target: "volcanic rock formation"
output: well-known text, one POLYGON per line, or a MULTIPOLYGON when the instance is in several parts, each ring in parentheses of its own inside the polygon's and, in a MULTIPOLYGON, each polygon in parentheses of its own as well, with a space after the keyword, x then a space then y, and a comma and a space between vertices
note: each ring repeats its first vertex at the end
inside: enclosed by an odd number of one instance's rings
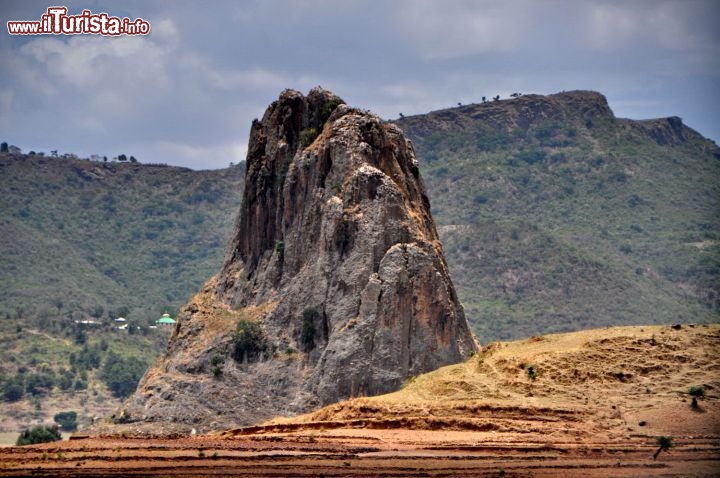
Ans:
POLYGON ((450 279, 412 147, 399 129, 370 113, 352 108, 328 91, 316 87, 306 96, 287 89, 252 126, 247 158, 246 184, 239 217, 220 272, 182 311, 164 356, 148 371, 134 394, 115 418, 116 422, 177 423, 203 430, 255 423, 275 415, 299 413, 352 396, 377 394, 395 390, 409 377, 466 359, 477 348, 450 279))

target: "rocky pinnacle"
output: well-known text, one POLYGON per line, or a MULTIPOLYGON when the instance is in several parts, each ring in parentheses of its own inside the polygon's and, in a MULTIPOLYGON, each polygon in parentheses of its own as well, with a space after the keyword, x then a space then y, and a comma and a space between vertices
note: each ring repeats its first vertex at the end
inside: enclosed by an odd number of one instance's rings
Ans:
POLYGON ((338 96, 317 87, 306 95, 287 89, 251 127, 246 166, 247 174, 241 209, 220 272, 183 308, 166 352, 146 374, 135 393, 116 416, 116 422, 172 423, 204 430, 256 423, 276 415, 300 413, 353 396, 380 394, 398 389, 407 378, 468 358, 477 348, 449 275, 411 144, 399 128, 368 112, 347 106, 338 96), (238 354, 233 336, 240 321, 255 324, 263 339, 262 347, 238 354))

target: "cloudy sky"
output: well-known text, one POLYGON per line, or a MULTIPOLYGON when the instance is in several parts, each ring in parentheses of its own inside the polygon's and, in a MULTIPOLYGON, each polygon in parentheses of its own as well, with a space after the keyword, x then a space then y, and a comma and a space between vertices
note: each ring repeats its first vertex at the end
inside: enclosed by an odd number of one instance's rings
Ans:
POLYGON ((414 114, 513 92, 548 94, 564 90, 591 89, 605 93, 616 116, 641 119, 676 115, 704 135, 720 142, 720 3, 716 0, 523 0, 463 1, 401 0, 386 2, 368 0, 244 1, 0 1, 0 138, 25 150, 75 152, 81 156, 134 154, 141 162, 159 162, 199 169, 219 168, 244 159, 250 123, 286 87, 306 92, 316 84, 328 88, 355 106, 371 109, 385 119, 414 114), (70 14, 79 14, 83 9, 133 19, 140 17, 151 24, 151 34, 145 37, 59 36, 10 36, 4 23, 9 20, 38 20, 50 5, 67 5, 70 14))

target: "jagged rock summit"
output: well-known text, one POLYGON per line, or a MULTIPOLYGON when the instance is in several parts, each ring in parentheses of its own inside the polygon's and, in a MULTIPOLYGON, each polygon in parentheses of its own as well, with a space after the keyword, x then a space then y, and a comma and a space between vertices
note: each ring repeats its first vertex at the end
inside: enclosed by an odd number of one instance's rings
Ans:
POLYGON ((412 146, 399 128, 368 112, 349 107, 340 98, 320 87, 306 95, 287 89, 268 108, 262 120, 253 122, 248 149, 246 183, 240 213, 221 271, 183 308, 165 354, 145 375, 137 390, 115 417, 115 422, 158 424, 165 430, 209 430, 256 423, 274 416, 302 412, 352 396, 380 394, 397 389, 407 378, 465 359, 477 349, 448 272, 412 146))

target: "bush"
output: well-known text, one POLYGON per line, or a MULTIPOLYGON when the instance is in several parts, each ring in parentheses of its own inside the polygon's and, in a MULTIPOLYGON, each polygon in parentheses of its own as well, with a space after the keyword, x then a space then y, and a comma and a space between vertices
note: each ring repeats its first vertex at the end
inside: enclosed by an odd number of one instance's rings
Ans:
POLYGON ((261 355, 268 350, 268 343, 260 324, 256 322, 245 320, 239 320, 236 331, 233 337, 233 358, 239 362, 252 362, 260 359, 261 355))
POLYGON ((525 162, 532 165, 533 164, 541 162, 546 158, 547 154, 544 150, 540 149, 535 149, 533 150, 524 150, 519 152, 515 155, 515 159, 525 162))
POLYGON ((304 148, 310 145, 316 138, 319 134, 318 130, 315 128, 310 127, 310 128, 303 129, 300 133, 299 137, 300 145, 304 148))
POLYGON ((222 368, 221 368, 224 363, 224 357, 218 354, 214 354, 211 359, 212 370, 213 376, 217 378, 222 375, 222 368))
POLYGON ((306 308, 302 314, 302 323, 300 340, 305 352, 311 350, 315 347, 315 340, 316 330, 315 323, 320 317, 319 312, 313 308, 306 308))
POLYGON ((69 370, 63 368, 57 381, 58 387, 63 391, 68 391, 72 389, 74 376, 69 370))
POLYGON ((147 364, 135 357, 123 358, 112 352, 108 356, 100 373, 100 377, 116 398, 125 398, 133 393, 139 381, 145 372, 147 364))
POLYGON ((700 399, 705 399, 705 390, 703 386, 692 386, 689 390, 689 394, 692 398, 692 402, 691 406, 695 409, 699 408, 698 401, 700 399))
POLYGON ((77 428, 77 413, 74 411, 68 411, 66 412, 60 412, 54 415, 54 421, 60 425, 64 431, 75 431, 77 428))
POLYGON ((44 395, 51 391, 54 386, 54 377, 46 373, 37 373, 29 375, 26 379, 25 384, 26 392, 34 396, 44 395))
POLYGON ((89 370, 99 368, 101 364, 101 349, 99 345, 95 344, 91 345, 85 344, 79 354, 70 353, 70 363, 74 370, 89 370))
POLYGON ((3 392, 3 398, 5 401, 12 402, 20 400, 23 398, 25 391, 25 384, 22 376, 19 375, 15 377, 10 379, 4 384, 2 394, 3 392))
POLYGON ((279 253, 279 254, 283 254, 285 245, 284 246, 284 242, 280 240, 276 240, 275 243, 275 251, 279 253))
POLYGON ((45 425, 34 426, 32 429, 26 429, 22 431, 16 442, 17 446, 52 442, 61 440, 62 437, 57 425, 50 426, 45 425))
POLYGON ((530 364, 526 365, 526 370, 528 375, 533 381, 537 379, 538 373, 534 365, 530 364))
POLYGON ((653 456, 653 459, 656 459, 659 454, 663 451, 672 448, 674 445, 673 441, 673 437, 667 436, 660 436, 655 438, 659 448, 653 456))
POLYGON ((473 200, 476 204, 481 205, 487 203, 489 199, 488 198, 486 195, 482 194, 476 194, 473 200))
POLYGON ((323 124, 328 120, 332 113, 341 102, 342 101, 336 100, 330 100, 324 103, 320 111, 320 119, 323 124))

